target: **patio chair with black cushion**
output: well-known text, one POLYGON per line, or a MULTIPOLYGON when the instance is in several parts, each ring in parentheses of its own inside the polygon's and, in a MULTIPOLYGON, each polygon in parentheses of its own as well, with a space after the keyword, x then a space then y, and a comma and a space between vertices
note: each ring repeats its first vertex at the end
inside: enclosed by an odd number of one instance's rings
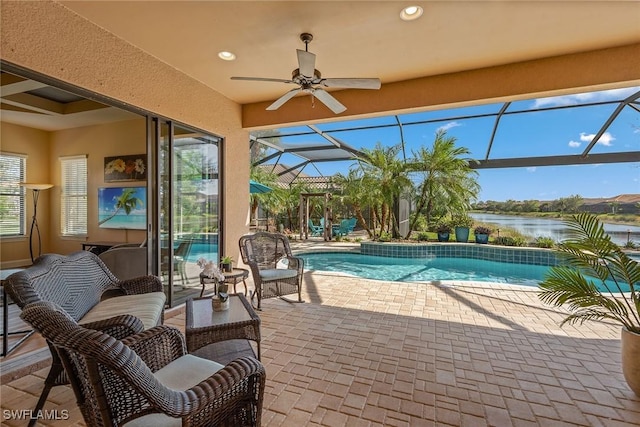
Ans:
POLYGON ((57 350, 69 378, 85 423, 89 426, 146 426, 260 426, 266 374, 263 365, 252 357, 238 358, 224 366, 212 361, 187 354, 184 337, 178 329, 164 325, 131 336, 120 341, 106 333, 82 327, 55 304, 46 301, 28 305, 20 316, 42 334, 57 350))
POLYGON ((240 250, 243 262, 250 267, 255 286, 255 290, 251 298, 257 296, 257 308, 261 310, 261 299, 277 297, 289 302, 304 302, 301 298, 301 291, 304 263, 301 258, 292 256, 289 241, 286 236, 277 233, 259 232, 254 234, 242 236, 239 241, 240 250), (298 301, 292 301, 282 296, 284 295, 298 293, 298 301))

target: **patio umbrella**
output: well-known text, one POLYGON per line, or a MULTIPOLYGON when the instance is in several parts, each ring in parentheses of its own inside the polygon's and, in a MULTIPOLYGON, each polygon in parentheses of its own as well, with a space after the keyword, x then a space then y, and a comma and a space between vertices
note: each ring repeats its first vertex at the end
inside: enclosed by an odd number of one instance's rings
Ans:
POLYGON ((272 191, 272 189, 262 184, 252 180, 250 180, 250 194, 262 193, 266 193, 272 191))

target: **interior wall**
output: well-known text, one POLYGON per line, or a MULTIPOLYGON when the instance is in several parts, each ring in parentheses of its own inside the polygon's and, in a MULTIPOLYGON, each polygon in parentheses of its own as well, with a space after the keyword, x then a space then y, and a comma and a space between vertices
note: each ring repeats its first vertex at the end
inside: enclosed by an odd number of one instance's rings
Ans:
POLYGON ((146 186, 146 181, 104 182, 104 158, 113 156, 142 154, 146 153, 146 121, 143 117, 133 120, 52 132, 51 137, 50 161, 51 179, 55 186, 52 192, 50 215, 52 230, 55 230, 49 243, 50 250, 55 253, 66 254, 83 249, 80 244, 85 241, 100 241, 130 243, 142 242, 146 237, 145 230, 127 230, 98 228, 98 188, 103 187, 126 186, 146 186), (81 155, 86 153, 88 174, 87 184, 88 198, 88 233, 86 238, 60 237, 61 221, 61 169, 59 157, 81 155))
POLYGON ((225 175, 224 194, 234 196, 226 198, 222 214, 225 237, 224 253, 238 253, 238 238, 248 231, 249 187, 249 164, 248 131, 242 129, 240 106, 212 89, 149 55, 72 12, 59 3, 48 1, 34 2, 3 2, 0 17, 0 55, 2 60, 122 102, 225 138, 226 147, 224 171, 225 175))
MULTIPOLYGON (((53 183, 50 179, 50 165, 49 161, 50 151, 50 133, 44 131, 2 122, 0 126, 0 149, 5 153, 23 154, 27 156, 26 167, 26 182, 53 183)), ((26 202, 26 237, 0 238, 0 268, 20 267, 31 263, 29 248, 29 233, 33 211, 33 194, 31 190, 27 190, 26 202)), ((51 189, 40 193, 38 204, 38 223, 41 234, 42 244, 42 253, 51 252, 50 240, 52 236, 50 205, 53 196, 51 189)), ((37 252, 37 246, 33 247, 37 252)), ((34 245, 38 244, 34 240, 34 245)))

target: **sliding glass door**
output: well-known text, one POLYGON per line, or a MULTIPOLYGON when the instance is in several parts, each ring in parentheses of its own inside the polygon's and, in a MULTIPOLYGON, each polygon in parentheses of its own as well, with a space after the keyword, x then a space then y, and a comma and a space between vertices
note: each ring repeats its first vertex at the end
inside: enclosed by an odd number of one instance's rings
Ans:
POLYGON ((150 149, 156 156, 156 171, 152 175, 150 184, 156 197, 150 223, 158 225, 150 233, 154 248, 150 251, 151 263, 158 275, 162 278, 169 305, 174 306, 183 302, 189 297, 200 296, 202 289, 199 278, 200 268, 197 264, 198 259, 203 258, 218 263, 219 259, 220 236, 219 232, 220 192, 219 160, 220 138, 161 119, 150 119, 150 149))

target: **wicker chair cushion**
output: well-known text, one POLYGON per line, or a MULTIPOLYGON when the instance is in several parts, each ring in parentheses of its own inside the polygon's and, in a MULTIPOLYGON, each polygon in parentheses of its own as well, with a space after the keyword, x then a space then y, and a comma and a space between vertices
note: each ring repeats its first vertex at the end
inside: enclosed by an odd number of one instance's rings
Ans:
POLYGON ((139 318, 142 322, 146 330, 159 324, 162 316, 166 297, 163 292, 151 292, 151 293, 128 295, 120 296, 103 300, 96 305, 81 319, 80 324, 84 324, 92 322, 111 318, 120 315, 130 314, 139 318))
POLYGON ((298 276, 298 271, 290 269, 267 269, 263 270, 260 270, 259 273, 260 276, 263 281, 268 281, 279 280, 283 279, 294 278, 298 276))
MULTIPOLYGON (((225 367, 216 362, 190 355, 185 355, 173 361, 153 374, 163 384, 169 388, 176 390, 186 390, 196 385, 216 372, 225 367)), ((159 427, 181 427, 181 419, 173 418, 163 414, 152 414, 135 419, 125 425, 128 427, 146 427, 150 426, 159 427)))

